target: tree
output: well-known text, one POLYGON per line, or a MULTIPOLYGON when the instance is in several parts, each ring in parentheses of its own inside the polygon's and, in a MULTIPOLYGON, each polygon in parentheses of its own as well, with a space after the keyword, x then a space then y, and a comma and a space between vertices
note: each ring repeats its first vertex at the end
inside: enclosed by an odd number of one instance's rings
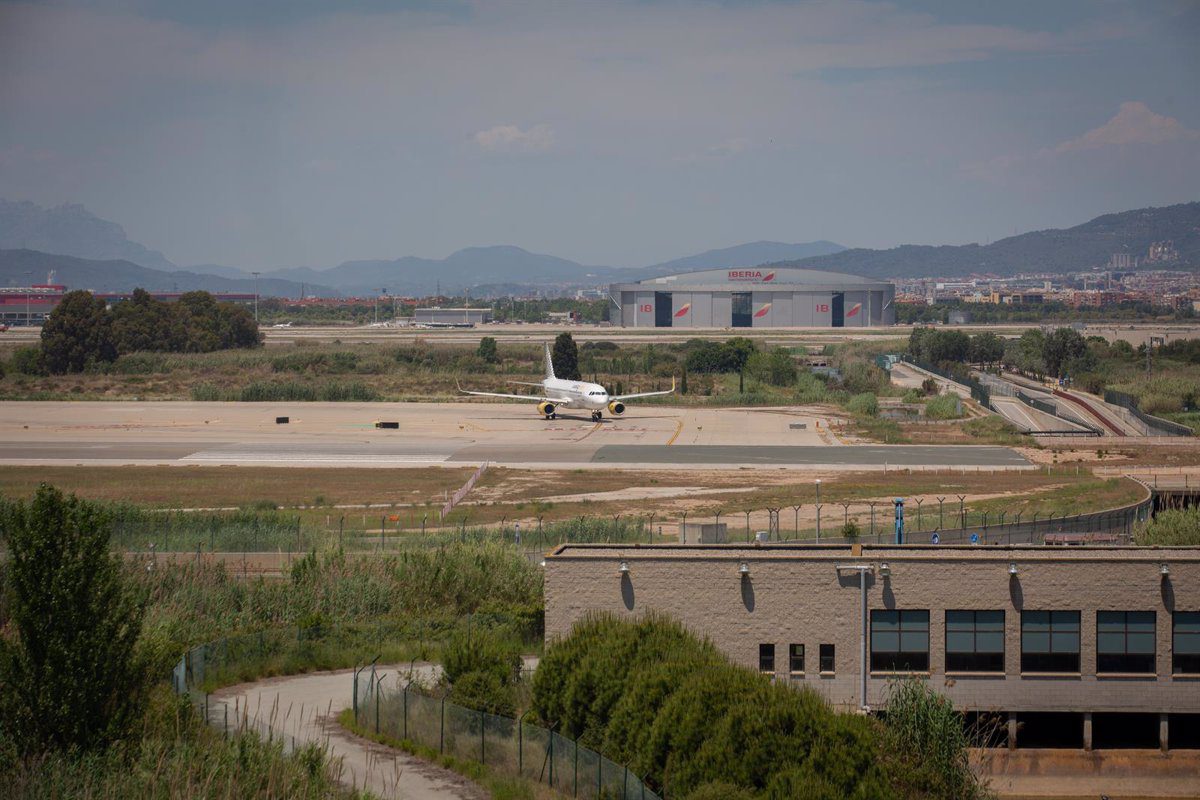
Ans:
POLYGON ((481 338, 477 352, 478 357, 488 364, 495 364, 499 361, 496 341, 494 337, 486 336, 481 338))
POLYGON ((28 754, 58 749, 100 749, 126 735, 136 719, 145 682, 135 656, 145 605, 126 576, 121 558, 109 550, 111 517, 100 507, 42 483, 31 502, 0 501, 0 522, 9 546, 7 604, 15 638, 0 640, 0 728, 28 754))
POLYGON ((996 334, 991 332, 985 332, 971 338, 969 360, 974 363, 988 365, 998 363, 1003 359, 1005 351, 1005 341, 996 334))
POLYGON ((570 380, 581 380, 581 375, 578 364, 578 349, 570 332, 562 332, 556 338, 552 350, 552 362, 554 366, 555 375, 559 378, 570 380))
POLYGON ((250 310, 243 306, 232 303, 225 302, 217 304, 217 319, 220 348, 225 349, 258 347, 262 342, 262 336, 250 310))
POLYGON ((1069 328, 1058 328, 1043 340, 1042 358, 1048 374, 1062 378, 1065 374, 1064 367, 1070 362, 1083 356, 1087 351, 1087 343, 1083 336, 1076 330, 1069 328))
POLYGON ((112 329, 112 323, 104 301, 83 290, 77 290, 65 294, 42 328, 41 343, 44 367, 52 374, 79 372, 90 364, 113 361, 117 355, 112 329))
POLYGON ((769 353, 757 351, 751 354, 746 362, 745 371, 752 379, 775 386, 790 386, 796 382, 798 371, 790 352, 785 348, 779 347, 769 353))
POLYGON ((185 333, 185 341, 184 350, 188 352, 209 352, 220 349, 222 340, 217 305, 212 295, 204 291, 193 291, 182 294, 174 305, 173 309, 185 333))
POLYGON ((143 351, 177 351, 183 349, 185 334, 181 323, 167 303, 156 299, 143 289, 137 288, 129 299, 115 305, 111 313, 115 347, 120 354, 143 351))

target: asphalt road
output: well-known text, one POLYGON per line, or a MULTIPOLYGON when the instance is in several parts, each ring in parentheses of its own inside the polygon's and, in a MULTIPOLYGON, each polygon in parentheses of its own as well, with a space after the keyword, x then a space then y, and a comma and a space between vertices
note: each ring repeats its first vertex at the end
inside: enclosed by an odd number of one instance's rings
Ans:
POLYGON ((466 445, 453 441, 315 443, 252 443, 144 441, 132 437, 127 441, 87 442, 0 442, 0 463, 121 464, 145 463, 168 464, 387 467, 453 462, 551 466, 612 465, 746 465, 871 467, 929 467, 1028 468, 1030 463, 1013 449, 990 446, 870 445, 841 447, 737 445, 539 444, 466 445))

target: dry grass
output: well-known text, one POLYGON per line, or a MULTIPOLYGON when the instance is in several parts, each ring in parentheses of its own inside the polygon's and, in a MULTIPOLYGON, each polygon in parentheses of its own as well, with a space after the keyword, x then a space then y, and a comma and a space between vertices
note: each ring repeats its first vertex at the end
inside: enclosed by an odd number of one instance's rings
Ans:
POLYGON ((144 506, 179 508, 202 507, 238 507, 266 502, 285 507, 313 505, 319 496, 326 503, 424 503, 460 487, 474 469, 470 467, 429 469, 308 469, 241 467, 223 467, 63 466, 0 466, 0 496, 23 497, 31 495, 39 483, 47 482, 88 499, 129 502, 144 506))

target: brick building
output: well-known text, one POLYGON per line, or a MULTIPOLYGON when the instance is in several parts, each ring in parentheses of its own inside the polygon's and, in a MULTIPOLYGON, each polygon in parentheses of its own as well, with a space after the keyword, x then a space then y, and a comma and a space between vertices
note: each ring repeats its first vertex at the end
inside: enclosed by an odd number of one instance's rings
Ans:
POLYGON ((563 637, 590 610, 635 615, 652 611, 668 614, 711 639, 736 662, 763 670, 778 680, 811 686, 842 709, 877 709, 884 703, 889 679, 916 675, 967 712, 997 712, 1006 720, 1010 746, 1105 747, 1200 747, 1200 548, 1072 547, 1019 546, 562 545, 545 559, 546 637, 563 637))

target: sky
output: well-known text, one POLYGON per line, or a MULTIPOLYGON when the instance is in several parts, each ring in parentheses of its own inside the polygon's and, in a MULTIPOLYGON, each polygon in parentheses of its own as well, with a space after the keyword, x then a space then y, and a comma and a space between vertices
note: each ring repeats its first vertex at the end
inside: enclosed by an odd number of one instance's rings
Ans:
POLYGON ((637 266, 754 240, 831 240, 851 246, 985 242, 1026 230, 1071 226, 1106 212, 1200 200, 1200 1, 1168 0, 835 2, 614 0, 521 1, 116 0, 25 3, 0 0, 0 197, 52 205, 75 201, 181 265, 213 263, 261 269, 413 255, 438 258, 464 247, 508 243, 594 265, 637 266))

